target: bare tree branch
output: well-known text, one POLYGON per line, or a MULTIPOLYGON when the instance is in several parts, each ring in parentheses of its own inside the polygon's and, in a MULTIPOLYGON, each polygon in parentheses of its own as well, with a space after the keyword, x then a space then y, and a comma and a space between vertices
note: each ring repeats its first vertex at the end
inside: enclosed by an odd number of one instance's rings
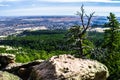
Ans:
POLYGON ((79 15, 81 23, 81 26, 77 25, 72 27, 70 30, 71 31, 70 34, 71 32, 71 37, 70 37, 73 42, 72 41, 72 46, 74 50, 77 50, 79 55, 81 56, 79 57, 83 57, 85 53, 84 52, 85 48, 86 50, 89 49, 90 49, 90 47, 86 45, 83 44, 87 44, 83 41, 87 40, 86 37, 86 35, 85 35, 87 31, 90 26, 91 20, 95 12, 91 13, 90 15, 86 15, 85 12, 84 8, 82 7, 84 7, 82 4, 81 9, 81 11, 76 13, 78 14, 76 15, 79 15), (85 15, 87 18, 87 23, 85 23, 85 15))
POLYGON ((82 32, 81 35, 84 35, 89 27, 90 27, 91 20, 95 12, 91 13, 88 17, 87 15, 88 19, 87 24, 85 28, 82 32))
POLYGON ((82 22, 82 26, 85 30, 84 18, 85 11, 83 7, 85 6, 83 4, 81 7, 81 12, 77 12, 77 16, 78 14, 80 16, 81 24, 82 22))

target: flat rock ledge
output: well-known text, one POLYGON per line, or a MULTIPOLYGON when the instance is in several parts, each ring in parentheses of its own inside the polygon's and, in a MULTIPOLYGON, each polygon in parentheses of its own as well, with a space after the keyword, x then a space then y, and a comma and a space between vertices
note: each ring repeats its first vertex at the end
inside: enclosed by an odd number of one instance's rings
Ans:
POLYGON ((107 80, 107 78, 109 75, 108 68, 103 64, 97 61, 88 59, 84 59, 76 58, 70 55, 58 55, 60 56, 55 56, 51 58, 47 61, 45 61, 38 65, 34 66, 28 80, 107 80))

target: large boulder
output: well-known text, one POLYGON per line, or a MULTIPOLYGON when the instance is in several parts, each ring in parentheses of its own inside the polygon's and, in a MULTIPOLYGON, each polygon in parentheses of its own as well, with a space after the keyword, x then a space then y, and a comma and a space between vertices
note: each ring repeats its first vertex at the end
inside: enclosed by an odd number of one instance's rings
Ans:
POLYGON ((45 61, 40 64, 33 67, 31 74, 28 80, 106 80, 109 75, 109 74, 108 70, 106 66, 99 62, 94 60, 84 59, 76 58, 70 55, 61 55, 59 56, 55 56, 50 59, 47 61, 45 61))
POLYGON ((7 72, 4 72, 0 71, 0 80, 23 80, 21 79, 17 76, 7 72))

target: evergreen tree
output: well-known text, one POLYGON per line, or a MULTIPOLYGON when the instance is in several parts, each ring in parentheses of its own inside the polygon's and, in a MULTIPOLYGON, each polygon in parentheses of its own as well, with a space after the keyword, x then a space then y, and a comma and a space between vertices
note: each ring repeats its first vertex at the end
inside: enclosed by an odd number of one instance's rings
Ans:
POLYGON ((107 17, 109 21, 109 22, 105 24, 105 27, 108 27, 110 29, 105 30, 104 41, 103 47, 107 48, 111 54, 112 51, 115 51, 120 50, 120 32, 119 28, 120 30, 120 25, 118 21, 113 13, 109 13, 111 14, 107 17))
POLYGON ((110 29, 105 30, 104 41, 103 47, 107 49, 107 54, 106 52, 107 58, 106 56, 105 60, 101 61, 108 67, 110 74, 110 75, 108 79, 109 80, 116 80, 120 79, 120 57, 119 59, 120 55, 120 32, 119 28, 120 30, 120 25, 118 21, 115 16, 115 14, 111 13, 110 14, 107 18, 108 19, 108 23, 105 24, 105 27, 107 27, 110 29))
POLYGON ((81 26, 77 25, 74 26, 69 29, 67 36, 67 41, 69 45, 70 43, 70 47, 71 45, 72 47, 76 52, 77 50, 77 52, 79 55, 79 57, 82 57, 86 55, 85 52, 86 50, 90 48, 91 47, 87 45, 91 43, 89 42, 91 41, 87 40, 87 36, 86 33, 90 26, 91 20, 94 14, 94 12, 89 15, 89 16, 85 14, 85 12, 82 4, 81 8, 81 12, 77 12, 77 16, 78 14, 80 16, 81 26), (87 23, 85 23, 85 17, 87 17, 87 23))
POLYGON ((98 48, 92 51, 92 53, 91 58, 94 59, 95 59, 101 62, 107 66, 109 70, 110 75, 108 79, 106 80, 119 80, 120 78, 120 32, 119 28, 120 30, 120 25, 117 19, 113 13, 109 13, 111 14, 107 17, 108 21, 105 25, 105 27, 106 27, 109 29, 105 30, 104 37, 104 41, 102 47, 103 47, 102 49, 100 45, 99 46, 100 48, 98 48))

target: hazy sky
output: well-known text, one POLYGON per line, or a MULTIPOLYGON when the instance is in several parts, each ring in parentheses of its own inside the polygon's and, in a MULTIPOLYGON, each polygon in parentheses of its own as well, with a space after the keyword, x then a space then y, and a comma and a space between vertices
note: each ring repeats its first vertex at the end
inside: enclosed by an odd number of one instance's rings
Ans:
POLYGON ((120 0, 0 0, 0 16, 22 16, 39 15, 75 15, 77 11, 80 11, 80 8, 83 3, 84 5, 84 7, 87 14, 88 12, 88 14, 95 11, 95 15, 101 16, 105 16, 109 15, 110 12, 112 12, 116 14, 116 16, 120 16, 120 0))

